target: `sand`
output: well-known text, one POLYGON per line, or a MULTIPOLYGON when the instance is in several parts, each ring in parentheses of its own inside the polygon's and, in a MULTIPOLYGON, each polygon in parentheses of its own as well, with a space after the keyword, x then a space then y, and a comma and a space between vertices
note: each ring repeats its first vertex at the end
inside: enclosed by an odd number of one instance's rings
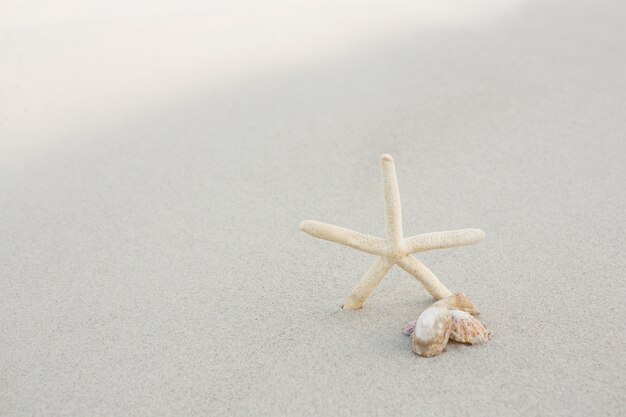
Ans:
POLYGON ((33 58, 43 51, 25 48, 30 33, 7 30, 4 81, 9 81, 3 106, 11 111, 0 117, 4 150, 0 159, 0 415, 212 416, 229 415, 622 416, 626 414, 626 261, 623 254, 626 247, 626 6, 620 1, 528 2, 497 17, 470 23, 415 28, 346 47, 342 52, 303 64, 263 70, 232 82, 185 89, 183 94, 134 101, 133 91, 114 90, 123 112, 92 114, 100 96, 72 86, 71 74, 36 97, 28 80, 47 67, 33 58), (395 267, 361 311, 342 311, 340 305, 375 257, 313 238, 297 230, 301 220, 311 218, 382 236, 384 224, 378 156, 391 153, 396 160, 406 234, 470 227, 482 228, 488 237, 478 245, 421 254, 419 258, 453 291, 463 290, 476 302, 495 338, 485 346, 450 345, 443 355, 428 360, 414 355, 401 329, 433 300, 407 273, 395 267), (49 98, 65 87, 78 112, 41 119, 28 114, 55 114, 54 102, 64 108, 63 96, 49 98))

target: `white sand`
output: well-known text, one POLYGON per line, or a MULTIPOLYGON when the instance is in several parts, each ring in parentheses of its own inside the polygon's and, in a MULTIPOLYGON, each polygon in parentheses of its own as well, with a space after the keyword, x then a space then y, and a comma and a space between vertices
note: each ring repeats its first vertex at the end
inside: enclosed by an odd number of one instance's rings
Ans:
MULTIPOLYGON (((430 25, 403 20, 397 31, 385 23, 328 53, 323 40, 319 51, 291 61, 265 61, 227 80, 218 70, 201 83, 206 56, 194 67, 192 57, 203 48, 193 29, 172 40, 160 32, 168 14, 148 29, 139 25, 134 39, 134 14, 106 16, 99 22, 27 26, 28 11, 8 1, 0 44, 0 376, 0 415, 148 415, 227 415, 622 416, 626 414, 626 233, 626 5, 619 0, 518 3, 495 16, 430 25), (382 236, 384 227, 378 157, 384 151, 395 155, 407 234, 467 227, 481 227, 488 236, 480 245, 419 255, 450 289, 466 291, 478 305, 495 339, 481 347, 451 346, 439 358, 415 357, 401 328, 432 301, 424 290, 400 269, 394 269, 361 312, 343 312, 339 305, 375 258, 303 235, 296 226, 308 217, 382 236), (160 62, 158 39, 168 39, 160 62)), ((303 37, 284 50, 299 49, 303 37)), ((223 68, 240 68, 235 59, 223 68)))

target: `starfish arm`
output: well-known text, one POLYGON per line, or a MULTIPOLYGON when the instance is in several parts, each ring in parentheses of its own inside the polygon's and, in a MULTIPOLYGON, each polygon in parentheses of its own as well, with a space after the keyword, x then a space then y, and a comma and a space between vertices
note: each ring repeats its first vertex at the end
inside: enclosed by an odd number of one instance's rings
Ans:
POLYGON ((322 239, 342 244, 349 247, 373 254, 381 255, 385 252, 386 244, 385 240, 369 235, 338 226, 311 220, 306 220, 300 223, 300 229, 310 235, 322 239))
POLYGON ((422 263, 414 257, 409 255, 398 260, 398 265, 414 277, 417 281, 421 283, 432 296, 438 300, 451 295, 451 293, 445 285, 441 283, 437 277, 422 263))
POLYGON ((394 263, 387 258, 381 256, 368 270, 360 281, 351 293, 343 306, 343 309, 356 310, 362 308, 368 298, 392 266, 394 263))
POLYGON ((390 155, 384 154, 381 158, 381 168, 383 180, 385 212, 387 235, 388 240, 396 247, 400 245, 403 239, 402 224, 401 202, 394 160, 390 155))
POLYGON ((463 246, 476 243, 484 239, 485 233, 479 229, 461 229, 459 230, 447 231, 441 232, 427 233, 414 236, 405 239, 404 243, 407 253, 413 253, 436 249, 441 249, 459 246, 463 246))

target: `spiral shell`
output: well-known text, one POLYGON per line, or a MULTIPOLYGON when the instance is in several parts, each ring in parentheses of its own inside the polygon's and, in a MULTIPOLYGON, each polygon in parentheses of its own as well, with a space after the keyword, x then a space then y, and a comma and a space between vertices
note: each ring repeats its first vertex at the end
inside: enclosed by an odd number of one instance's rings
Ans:
POLYGON ((412 347, 414 352, 420 356, 429 357, 438 355, 445 350, 450 335, 452 318, 451 317, 451 311, 445 307, 433 305, 422 312, 417 321, 412 335, 412 347))
POLYGON ((463 343, 476 344, 486 343, 491 338, 491 332, 476 318, 464 311, 456 310, 451 310, 451 327, 450 338, 455 341, 463 343))

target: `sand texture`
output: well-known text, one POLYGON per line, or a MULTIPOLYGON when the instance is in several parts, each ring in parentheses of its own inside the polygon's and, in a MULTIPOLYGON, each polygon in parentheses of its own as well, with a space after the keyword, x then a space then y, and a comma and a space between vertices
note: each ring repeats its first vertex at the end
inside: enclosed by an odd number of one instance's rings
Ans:
MULTIPOLYGON (((7 150, 0 157, 0 416, 275 416, 626 416, 626 2, 616 1, 529 2, 480 23, 449 25, 384 36, 315 63, 265 71, 219 87, 189 89, 177 98, 123 108, 134 89, 115 90, 125 116, 99 112, 97 123, 90 121, 99 95, 74 88, 69 74, 61 84, 30 84, 49 65, 29 58, 52 46, 30 39, 40 35, 16 31, 6 31, 3 81, 19 106, 0 98, 12 116, 0 116, 0 139, 7 150), (304 219, 316 219, 383 238, 385 227, 379 157, 386 152, 394 156, 401 193, 404 235, 472 227, 483 229, 487 237, 477 245, 415 254, 453 291, 466 292, 481 310, 480 321, 493 332, 493 339, 483 346, 448 345, 447 351, 434 358, 418 358, 401 329, 434 300, 409 274, 395 266, 360 311, 342 311, 345 297, 374 260, 372 255, 307 236, 297 226, 304 219), (52 113, 65 87, 82 109, 44 122, 28 112, 52 113), (36 152, 20 146, 38 135, 51 141, 36 152), (58 127, 71 121, 74 130, 58 127)), ((121 76, 113 71, 93 84, 121 76)))

